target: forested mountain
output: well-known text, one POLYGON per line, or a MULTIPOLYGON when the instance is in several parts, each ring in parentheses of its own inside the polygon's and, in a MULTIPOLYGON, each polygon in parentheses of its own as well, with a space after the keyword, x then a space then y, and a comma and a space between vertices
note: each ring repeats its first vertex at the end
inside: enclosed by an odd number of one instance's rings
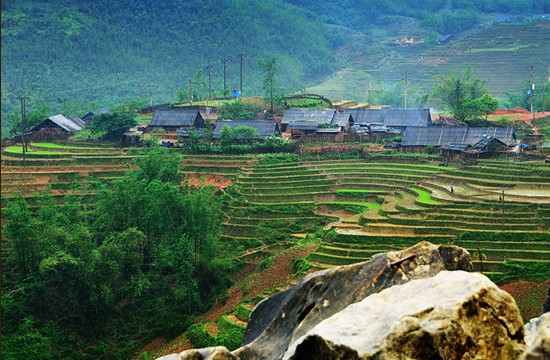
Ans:
POLYGON ((464 31, 475 26, 486 13, 516 14, 527 17, 534 13, 550 13, 550 1, 520 0, 450 0, 415 1, 409 0, 368 1, 364 0, 338 0, 320 3, 312 0, 268 0, 259 2, 251 0, 188 1, 170 0, 149 2, 132 0, 116 1, 46 1, 42 0, 2 1, 2 131, 5 136, 10 114, 19 111, 18 96, 25 95, 30 109, 46 102, 54 111, 67 112, 87 111, 95 107, 104 107, 138 98, 156 103, 175 102, 178 89, 188 92, 190 78, 195 78, 193 88, 204 96, 207 92, 208 76, 207 66, 211 66, 212 90, 219 95, 224 85, 224 59, 227 89, 239 89, 241 58, 243 71, 243 91, 245 95, 261 95, 262 71, 258 63, 274 57, 277 61, 279 85, 287 92, 314 85, 348 63, 347 54, 337 51, 344 43, 357 40, 348 36, 350 31, 361 35, 360 41, 376 38, 379 26, 398 26, 407 21, 414 21, 425 33, 433 35, 464 31))

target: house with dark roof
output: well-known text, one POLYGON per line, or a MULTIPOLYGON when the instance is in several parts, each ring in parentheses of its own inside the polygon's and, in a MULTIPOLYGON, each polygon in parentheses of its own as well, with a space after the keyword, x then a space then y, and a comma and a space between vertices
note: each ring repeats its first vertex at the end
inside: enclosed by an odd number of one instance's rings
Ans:
POLYGON ((75 115, 63 116, 65 115, 57 115, 51 116, 34 126, 30 130, 32 140, 43 140, 64 139, 80 131, 85 125, 81 118, 75 115))
POLYGON ((281 123, 281 132, 285 133, 290 133, 292 137, 300 137, 304 135, 321 134, 330 134, 335 135, 348 131, 352 123, 352 118, 349 114, 343 113, 339 113, 334 110, 311 110, 287 109, 281 123))
POLYGON ((177 131, 204 128, 205 126, 205 122, 198 109, 184 108, 169 108, 165 109, 155 109, 150 123, 147 129, 154 132, 163 130, 168 133, 176 133, 177 131))
POLYGON ((514 129, 510 128, 500 128, 440 126, 442 127, 408 127, 403 134, 401 145, 404 150, 412 150, 417 151, 421 150, 427 146, 432 146, 440 150, 445 153, 461 153, 466 152, 477 153, 507 150, 516 145, 516 138, 514 129))
POLYGON ((427 127, 432 125, 430 111, 429 109, 400 109, 385 108, 381 109, 346 109, 343 113, 348 113, 352 116, 353 129, 360 132, 364 130, 363 132, 375 131, 380 132, 380 129, 386 129, 383 131, 390 133, 401 133, 408 127, 427 127))
POLYGON ((222 129, 226 126, 233 128, 240 126, 247 126, 256 129, 257 135, 253 140, 260 142, 264 142, 267 137, 272 136, 281 137, 281 133, 278 125, 276 121, 260 120, 218 120, 212 135, 212 141, 215 143, 219 142, 220 136, 221 138, 222 129))
POLYGON ((103 109, 92 110, 82 117, 82 121, 86 124, 87 124, 92 120, 93 116, 97 115, 106 114, 110 114, 110 111, 106 109, 103 108, 103 109))

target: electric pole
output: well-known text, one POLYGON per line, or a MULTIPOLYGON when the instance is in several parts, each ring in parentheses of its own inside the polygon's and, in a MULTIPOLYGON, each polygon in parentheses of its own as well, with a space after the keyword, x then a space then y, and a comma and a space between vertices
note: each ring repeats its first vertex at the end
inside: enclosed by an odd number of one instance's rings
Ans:
POLYGON ((408 71, 405 71, 405 75, 404 92, 404 108, 407 109, 407 95, 408 77, 408 71))
POLYGON ((225 99, 226 89, 227 89, 226 82, 226 71, 227 59, 223 59, 222 61, 223 67, 223 78, 224 76, 223 94, 223 95, 225 99))
POLYGON ((371 93, 372 81, 369 82, 368 97, 368 107, 370 110, 371 106, 371 93))
POLYGON ((243 88, 243 54, 241 53, 239 54, 240 62, 240 93, 242 96, 243 88))
POLYGON ((152 113, 153 111, 153 88, 157 86, 150 83, 147 87, 149 91, 150 103, 150 109, 152 113))
POLYGON ((190 77, 189 82, 189 102, 191 106, 192 104, 193 99, 192 90, 192 80, 190 77))
POLYGON ((530 88, 529 92, 530 96, 530 110, 532 114, 533 120, 534 122, 535 118, 535 114, 533 104, 535 87, 534 80, 534 74, 533 67, 531 64, 530 71, 530 88))
POLYGON ((207 66, 208 80, 209 78, 208 96, 208 100, 212 99, 211 98, 211 73, 212 67, 213 66, 209 65, 207 66))
POLYGON ((26 96, 21 96, 17 98, 20 99, 21 105, 22 130, 21 137, 22 146, 23 164, 25 167, 27 145, 26 144, 25 136, 26 130, 26 96))

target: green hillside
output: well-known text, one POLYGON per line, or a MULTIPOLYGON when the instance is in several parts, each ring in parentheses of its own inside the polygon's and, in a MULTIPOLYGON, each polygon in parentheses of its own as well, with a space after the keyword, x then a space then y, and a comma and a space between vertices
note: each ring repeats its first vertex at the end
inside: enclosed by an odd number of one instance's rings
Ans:
POLYGON ((429 90, 433 76, 461 62, 469 62, 489 83, 488 88, 499 96, 502 92, 516 90, 525 78, 526 66, 534 65, 537 77, 548 76, 548 27, 544 24, 530 24, 532 14, 550 13, 549 1, 521 0, 448 1, 434 0, 425 2, 389 0, 374 2, 339 0, 324 3, 308 0, 268 0, 260 2, 251 0, 189 1, 175 0, 147 3, 137 0, 119 2, 97 1, 92 2, 31 0, 23 2, 2 2, 2 135, 9 127, 10 115, 19 113, 18 96, 26 95, 29 112, 44 103, 49 105, 52 113, 85 113, 93 108, 106 107, 138 99, 141 104, 176 102, 178 92, 186 101, 190 78, 196 98, 207 97, 209 83, 214 96, 219 96, 224 87, 224 59, 226 89, 240 89, 242 64, 242 90, 245 95, 262 95, 263 72, 259 62, 274 57, 277 61, 277 85, 287 93, 306 87, 323 95, 361 99, 365 97, 368 81, 379 80, 388 85, 400 80, 407 69, 412 86, 417 85, 419 94, 429 90), (387 43, 404 36, 425 38, 424 45, 412 47, 389 47, 387 43), (499 16, 510 17, 524 25, 492 28, 499 16), (458 42, 446 46, 437 46, 434 41, 448 33, 457 34, 458 42))

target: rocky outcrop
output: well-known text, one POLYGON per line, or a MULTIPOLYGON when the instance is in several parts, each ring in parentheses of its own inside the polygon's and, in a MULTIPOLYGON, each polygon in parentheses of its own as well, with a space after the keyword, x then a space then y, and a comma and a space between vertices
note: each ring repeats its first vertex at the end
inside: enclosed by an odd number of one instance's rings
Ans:
POLYGON ((472 272, 470 256, 466 250, 454 246, 436 245, 424 242, 405 250, 375 255, 371 261, 347 266, 337 267, 309 275, 296 285, 259 303, 250 316, 242 347, 230 353, 226 349, 212 348, 187 351, 161 358, 165 360, 202 359, 293 359, 517 359, 522 355, 524 360, 547 359, 549 342, 548 314, 532 326, 528 324, 529 334, 540 334, 529 338, 529 350, 525 352, 523 321, 513 298, 493 284, 486 276, 472 272))
POLYGON ((545 360, 550 359, 550 311, 537 318, 533 319, 525 326, 525 340, 528 348, 521 358, 523 360, 545 360))
POLYGON ((500 289, 484 276, 460 271, 443 271, 431 278, 415 280, 403 285, 391 287, 350 306, 320 323, 292 344, 285 354, 284 359, 440 359, 517 359, 524 349, 523 336, 523 323, 518 309, 512 297, 500 289))
POLYGON ((175 354, 167 355, 157 359, 158 360, 237 360, 238 358, 230 352, 224 347, 218 346, 220 347, 213 347, 201 349, 193 349, 184 351, 179 354, 175 354))
POLYGON ((242 347, 233 352, 242 359, 281 359, 291 344, 302 337, 322 321, 341 311, 349 305, 356 303, 375 293, 392 286, 406 283, 414 279, 429 278, 444 270, 473 270, 468 252, 458 247, 442 245, 438 246, 426 242, 422 242, 412 247, 401 251, 376 254, 371 261, 345 266, 337 267, 309 275, 293 287, 259 303, 250 316, 242 347))

